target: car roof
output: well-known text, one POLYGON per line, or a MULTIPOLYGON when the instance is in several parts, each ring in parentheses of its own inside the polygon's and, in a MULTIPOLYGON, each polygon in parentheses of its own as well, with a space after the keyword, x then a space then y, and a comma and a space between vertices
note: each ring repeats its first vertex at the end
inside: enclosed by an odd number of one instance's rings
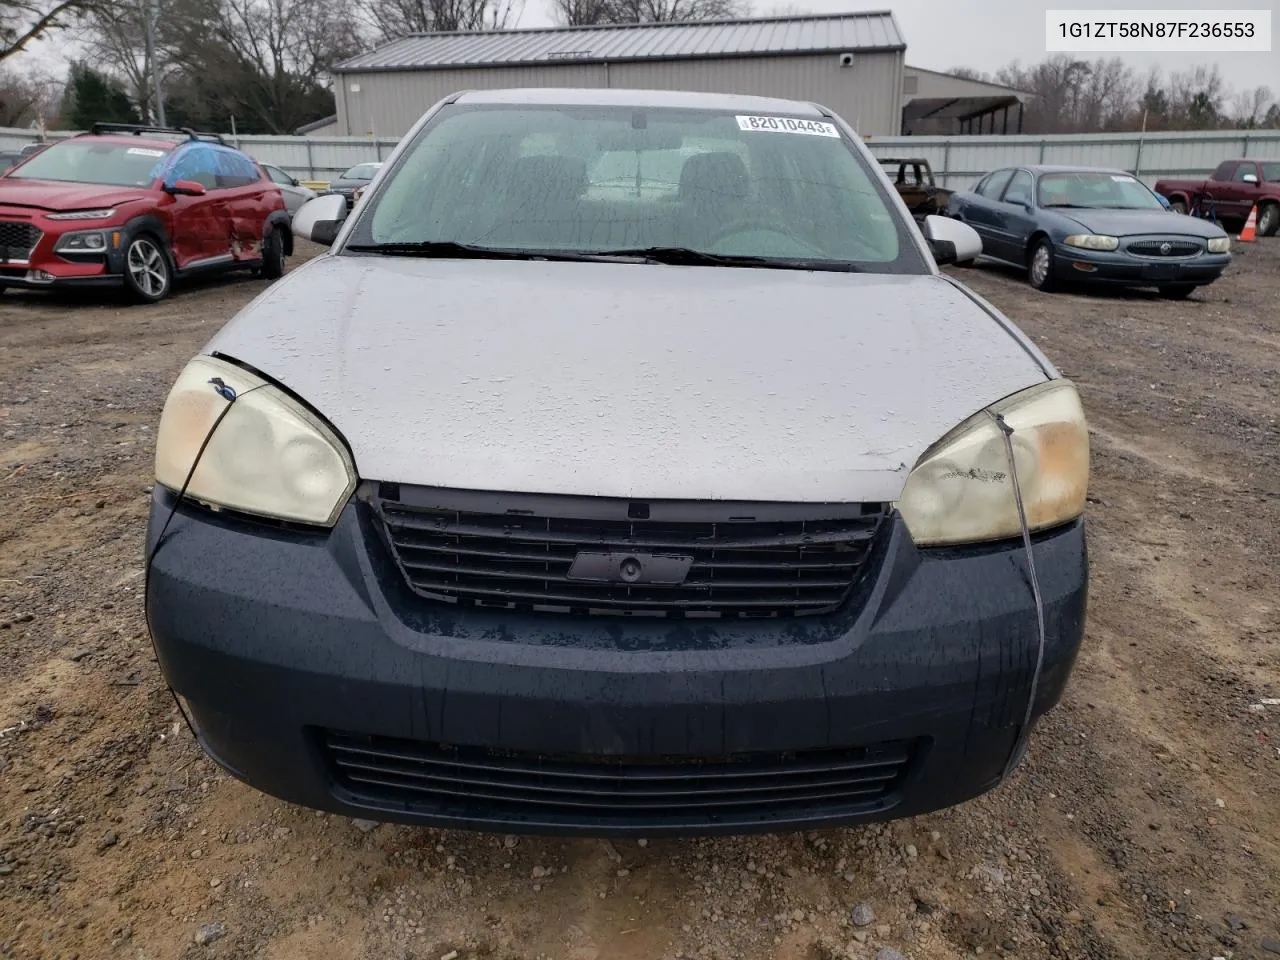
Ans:
POLYGON ((560 105, 708 109, 715 110, 792 113, 817 117, 826 115, 814 104, 800 101, 734 94, 609 88, 512 88, 508 89, 466 91, 457 96, 455 102, 463 103, 560 105))
POLYGON ((1126 171, 1116 168, 1096 166, 1056 164, 1015 164, 1001 167, 996 169, 1024 169, 1036 175, 1051 173, 1093 173, 1123 175, 1131 175, 1126 171))
POLYGON ((97 142, 107 142, 130 146, 138 146, 153 149, 171 150, 182 144, 190 141, 186 139, 167 138, 154 138, 138 136, 127 134, 87 134, 71 138, 75 141, 89 140, 97 142))

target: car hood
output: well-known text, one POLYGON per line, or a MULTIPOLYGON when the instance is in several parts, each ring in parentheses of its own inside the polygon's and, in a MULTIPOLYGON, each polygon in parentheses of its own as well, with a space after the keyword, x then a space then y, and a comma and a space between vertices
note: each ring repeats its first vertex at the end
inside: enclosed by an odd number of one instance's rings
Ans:
POLYGON ((283 383, 327 418, 347 441, 363 478, 454 488, 623 497, 794 501, 889 501, 899 496, 909 470, 928 446, 975 411, 1048 376, 1037 355, 965 292, 941 276, 899 276, 755 269, 535 261, 439 260, 322 256, 266 290, 210 341, 205 350, 241 360, 283 383))
POLYGON ((1076 222, 1090 232, 1101 235, 1121 237, 1143 234, 1167 234, 1189 236, 1201 239, 1207 239, 1224 236, 1224 230, 1208 221, 1167 211, 1084 210, 1076 209, 1055 209, 1054 212, 1076 222))
POLYGON ((370 183, 370 180, 350 180, 338 178, 330 182, 329 186, 330 190, 337 191, 343 190, 350 191, 360 186, 364 186, 370 183))
POLYGON ((29 207, 52 211, 66 211, 110 207, 126 202, 146 198, 149 192, 144 188, 133 188, 104 185, 10 178, 0 178, 0 206, 9 205, 29 207))

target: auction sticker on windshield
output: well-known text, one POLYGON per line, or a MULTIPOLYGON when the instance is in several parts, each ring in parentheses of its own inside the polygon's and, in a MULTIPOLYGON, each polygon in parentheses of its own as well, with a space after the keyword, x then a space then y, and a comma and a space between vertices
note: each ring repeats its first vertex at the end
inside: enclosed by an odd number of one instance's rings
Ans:
POLYGON ((128 154, 148 157, 161 157, 165 156, 165 152, 161 150, 131 147, 127 151, 128 154))
POLYGON ((760 116, 744 116, 738 115, 736 120, 740 129, 746 131, 782 132, 839 138, 840 134, 834 124, 828 122, 784 117, 760 116))

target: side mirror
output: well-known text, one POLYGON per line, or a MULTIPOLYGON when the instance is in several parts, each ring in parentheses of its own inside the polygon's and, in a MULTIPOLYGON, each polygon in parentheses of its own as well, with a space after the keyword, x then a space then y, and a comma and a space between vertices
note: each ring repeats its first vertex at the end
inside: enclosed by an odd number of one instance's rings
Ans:
POLYGON ((1259 182, 1259 178, 1253 174, 1244 174, 1242 178, 1242 182, 1253 185, 1257 185, 1259 182))
POLYGON ((196 196, 196 197, 205 195, 207 191, 206 187, 199 182, 187 180, 178 180, 166 188, 168 192, 174 195, 196 196))
POLYGON ((344 196, 337 194, 327 194, 307 201, 298 210, 293 219, 293 234, 326 246, 332 245, 347 215, 347 202, 344 196))
POLYGON ((924 219, 923 232, 938 265, 970 261, 982 254, 982 239, 976 231, 963 222, 948 217, 929 215, 924 219))

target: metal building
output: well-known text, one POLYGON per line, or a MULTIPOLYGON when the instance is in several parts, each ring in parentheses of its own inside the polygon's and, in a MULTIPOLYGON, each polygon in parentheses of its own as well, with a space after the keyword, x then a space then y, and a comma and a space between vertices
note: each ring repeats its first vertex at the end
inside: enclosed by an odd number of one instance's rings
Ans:
POLYGON ((677 23, 659 23, 409 35, 334 67, 338 136, 400 136, 436 101, 458 90, 556 86, 669 89, 750 94, 819 102, 840 114, 864 136, 897 135, 902 123, 905 42, 890 11, 677 23))
POLYGON ((1021 134, 1024 106, 1031 98, 1031 94, 1000 85, 909 66, 905 67, 902 127, 902 134, 908 135, 1021 134))

